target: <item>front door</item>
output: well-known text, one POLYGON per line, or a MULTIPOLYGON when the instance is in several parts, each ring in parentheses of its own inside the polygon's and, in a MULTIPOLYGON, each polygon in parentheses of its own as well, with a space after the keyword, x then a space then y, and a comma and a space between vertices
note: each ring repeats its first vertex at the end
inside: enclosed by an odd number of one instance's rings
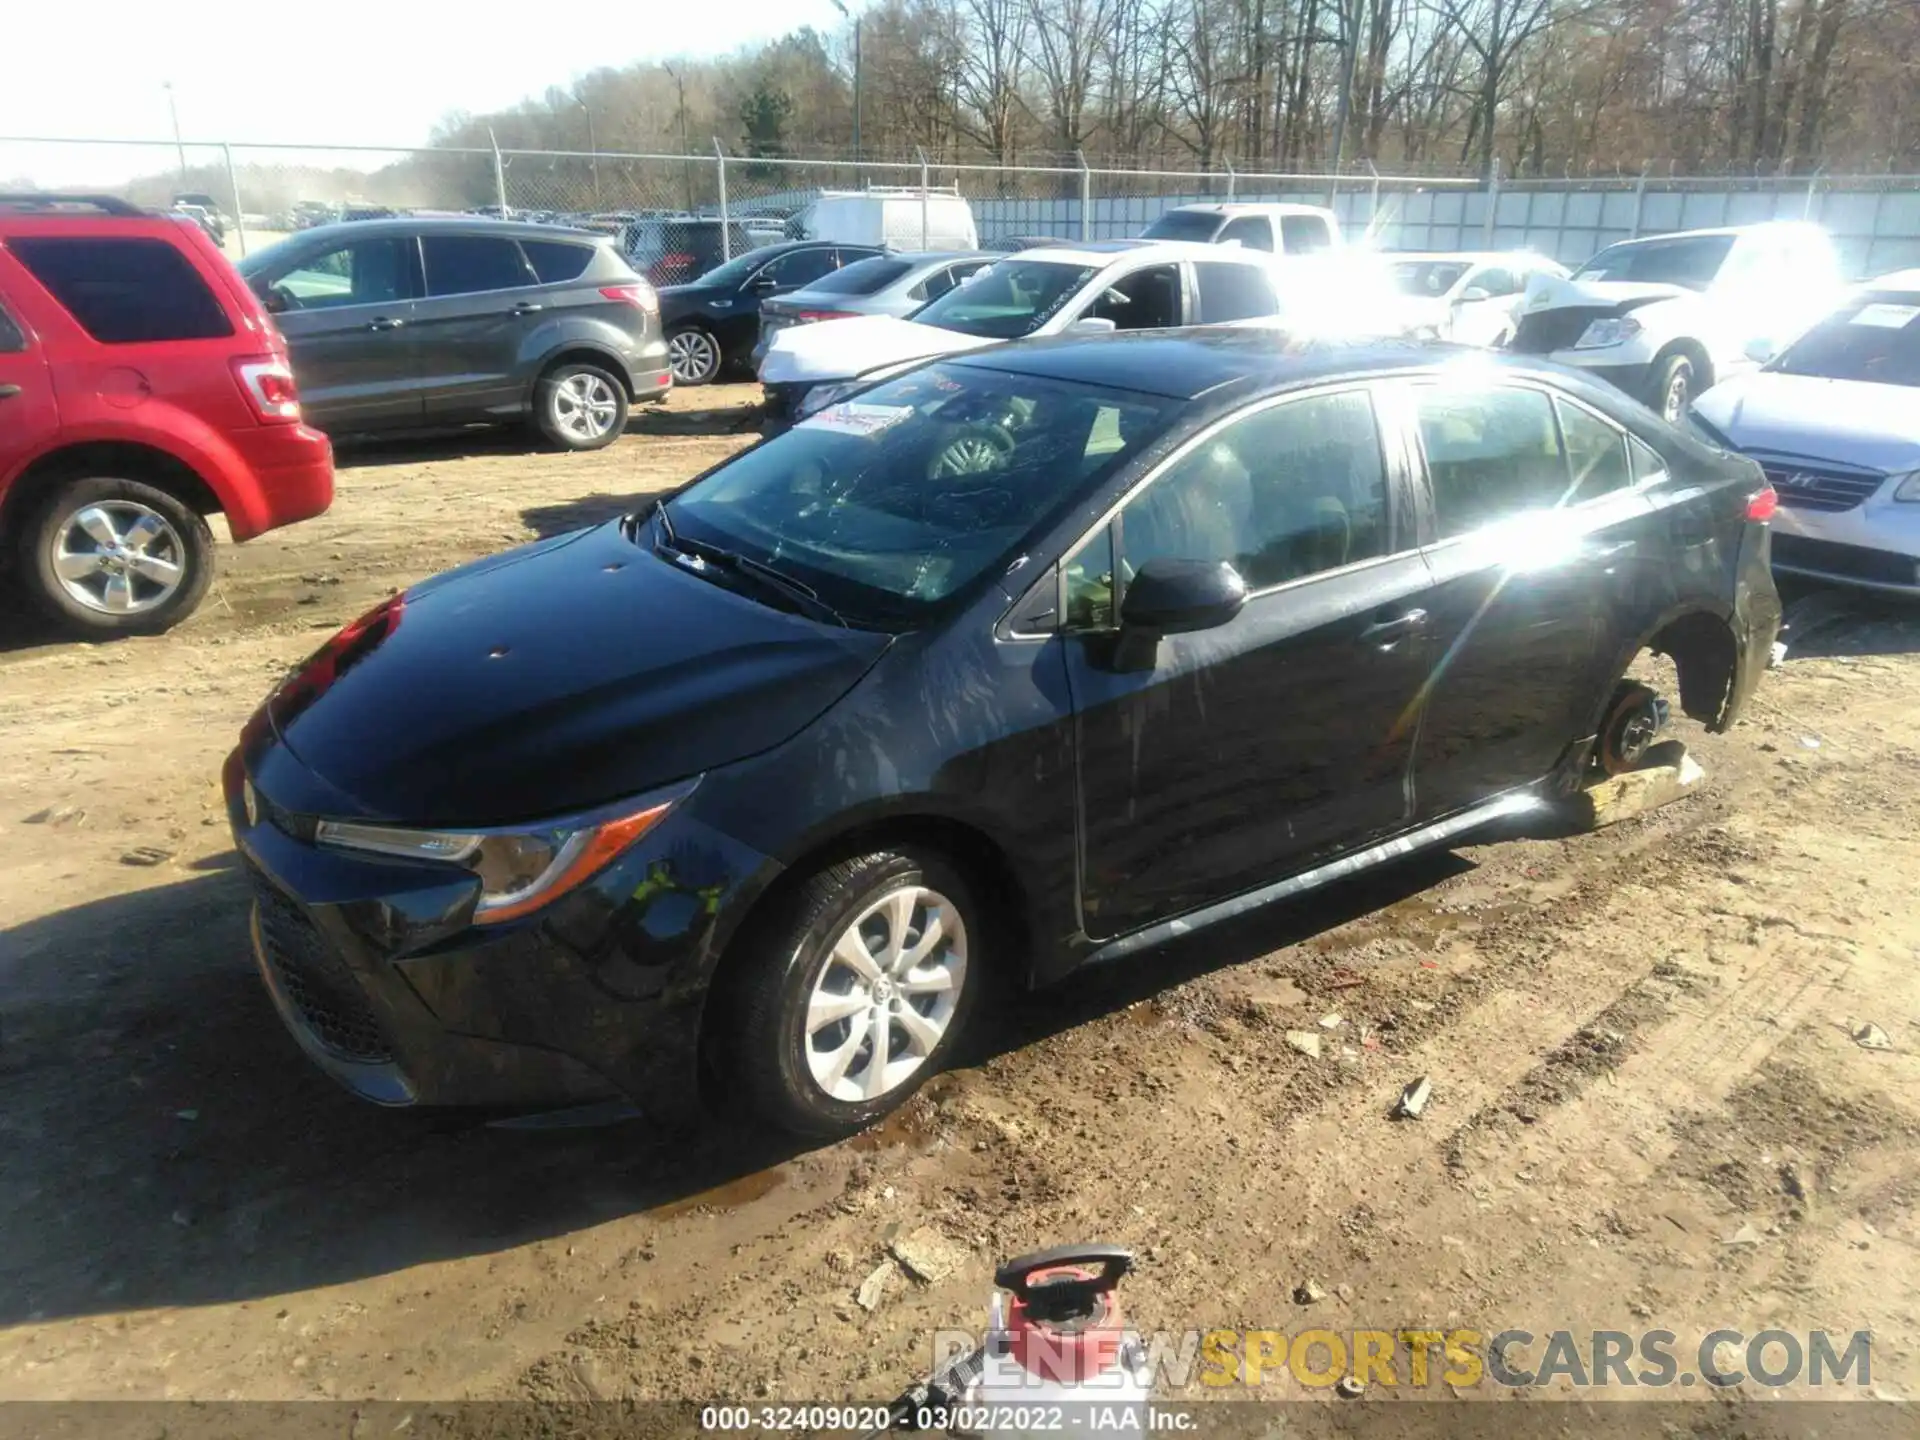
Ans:
POLYGON ((1416 818, 1435 820, 1544 777, 1586 728, 1602 667, 1618 650, 1617 620, 1634 585, 1648 507, 1630 481, 1625 436, 1586 408, 1525 385, 1417 383, 1396 391, 1410 406, 1429 477, 1434 541, 1425 551, 1434 584, 1425 601, 1436 655, 1415 758, 1416 818), (1557 411, 1567 416, 1565 441, 1557 411))
POLYGON ((47 364, 38 346, 0 296, 0 484, 42 449, 59 427, 59 417, 47 364))
POLYGON ((1484 267, 1468 277, 1460 295, 1453 301, 1448 338, 1458 342, 1480 346, 1492 346, 1511 334, 1515 324, 1515 308, 1522 287, 1516 272, 1504 264, 1484 267))
POLYGON ((500 236, 429 233, 420 239, 426 294, 418 305, 414 336, 424 373, 426 416, 451 421, 520 412, 529 398, 528 378, 519 373, 520 340, 538 322, 547 296, 515 240, 500 236))
POLYGON ((1277 879, 1400 827, 1407 815, 1413 711, 1427 667, 1418 598, 1429 582, 1382 448, 1370 394, 1363 386, 1263 403, 1195 441, 1068 560, 1066 657, 1076 718, 1085 923, 1090 935, 1107 938, 1277 879), (1229 561, 1254 593, 1236 619, 1214 630, 1162 638, 1151 670, 1128 672, 1114 668, 1114 591, 1147 560, 1166 557, 1229 561))
POLYGON ((416 255, 412 238, 387 235, 353 240, 296 258, 287 269, 254 278, 287 341, 305 416, 322 430, 347 431, 419 424, 423 412, 418 358, 411 327, 418 292, 416 255))

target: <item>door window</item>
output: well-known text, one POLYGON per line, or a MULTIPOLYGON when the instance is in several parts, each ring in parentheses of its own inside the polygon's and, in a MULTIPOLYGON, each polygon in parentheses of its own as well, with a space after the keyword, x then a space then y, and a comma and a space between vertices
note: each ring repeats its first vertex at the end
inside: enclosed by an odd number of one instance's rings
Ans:
POLYGON ((0 353, 20 353, 26 349, 25 336, 4 307, 0 307, 0 353))
POLYGON ((585 271, 593 253, 592 246, 544 240, 520 241, 522 249, 541 283, 548 284, 564 283, 578 278, 585 271))
POLYGON ((219 302, 187 258, 166 241, 146 238, 39 236, 10 239, 8 249, 94 340, 107 344, 174 341, 226 337, 234 332, 219 302))
POLYGON ((303 310, 392 303, 410 298, 409 270, 411 241, 394 237, 357 241, 300 261, 297 267, 269 283, 269 291, 287 300, 292 308, 303 310))
MULTIPOLYGON (((1231 563, 1252 590, 1263 589, 1387 553, 1390 535, 1386 476, 1372 404, 1363 390, 1306 397, 1261 409, 1228 425, 1181 458, 1129 502, 1121 513, 1122 574, 1130 576, 1150 560, 1170 557, 1231 563)), ((1071 624, 1110 623, 1111 552, 1105 534, 1088 543, 1068 569, 1068 614, 1071 624)))
POLYGON ((515 241, 498 237, 428 234, 421 241, 428 297, 441 297, 518 288, 537 283, 537 276, 530 271, 515 241))
POLYGON ((1218 237, 1218 243, 1238 242, 1246 247, 1272 253, 1274 246, 1270 221, 1264 216, 1243 216, 1228 222, 1218 237))
POLYGON ((1633 481, 1638 484, 1666 475, 1668 468, 1667 462, 1659 453, 1636 437, 1629 436, 1628 441, 1633 481))
POLYGON ((1437 532, 1441 539, 1462 535, 1528 510, 1551 508, 1561 503, 1568 492, 1568 468, 1558 437, 1552 402, 1544 392, 1512 387, 1431 386, 1414 386, 1418 420, 1432 486, 1437 532))
POLYGON ((990 262, 982 260, 962 262, 934 272, 925 278, 914 292, 913 298, 928 300, 938 297, 955 288, 990 262))
POLYGON ((1111 284, 1085 313, 1086 317, 1110 319, 1120 331, 1165 328, 1179 325, 1181 304, 1179 271, 1177 265, 1161 265, 1138 270, 1111 284))
POLYGON ((1479 288, 1485 291, 1489 298, 1505 297, 1517 293, 1521 287, 1513 271, 1503 267, 1487 267, 1469 280, 1467 288, 1479 288))
POLYGON ((1580 407, 1562 400, 1556 400, 1565 445, 1572 472, 1571 494, 1574 501, 1584 501, 1630 486, 1632 479, 1624 434, 1580 407))
POLYGON ((1199 322, 1209 324, 1277 314, 1279 305, 1271 280, 1258 265, 1202 262, 1195 263, 1199 300, 1199 322))
POLYGON ((1326 251, 1332 247, 1332 236, 1324 216, 1305 214, 1291 214, 1280 217, 1283 250, 1289 254, 1302 254, 1326 251))
POLYGON ((774 259, 758 272, 756 280, 771 279, 778 288, 797 288, 824 276, 836 268, 834 252, 830 248, 822 247, 792 252, 774 259))

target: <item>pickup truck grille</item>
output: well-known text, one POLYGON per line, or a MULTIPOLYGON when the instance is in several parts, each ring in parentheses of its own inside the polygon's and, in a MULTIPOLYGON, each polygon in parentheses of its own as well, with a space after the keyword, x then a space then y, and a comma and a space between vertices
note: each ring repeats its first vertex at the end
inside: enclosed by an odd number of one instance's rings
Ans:
POLYGON ((1886 480, 1883 473, 1769 464, 1764 464, 1763 469, 1769 482, 1773 485, 1781 504, 1796 509, 1835 513, 1857 508, 1875 493, 1886 480))

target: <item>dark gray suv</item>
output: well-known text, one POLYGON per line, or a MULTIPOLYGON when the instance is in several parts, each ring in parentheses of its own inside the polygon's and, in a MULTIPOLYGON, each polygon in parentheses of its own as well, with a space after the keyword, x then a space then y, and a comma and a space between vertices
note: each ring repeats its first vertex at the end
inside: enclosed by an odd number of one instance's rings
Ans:
POLYGON ((320 226, 299 232, 240 261, 238 268, 275 317, 288 345, 308 421, 333 434, 530 420, 555 445, 580 451, 607 445, 622 432, 631 402, 665 397, 672 379, 655 294, 606 237, 548 226, 477 219, 397 218, 320 226))

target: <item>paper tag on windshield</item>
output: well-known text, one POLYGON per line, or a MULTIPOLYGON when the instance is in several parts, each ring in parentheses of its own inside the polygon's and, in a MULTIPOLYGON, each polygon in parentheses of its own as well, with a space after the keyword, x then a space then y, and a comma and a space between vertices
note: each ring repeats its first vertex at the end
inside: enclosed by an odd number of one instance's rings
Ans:
POLYGON ((1875 303, 1864 306, 1851 320, 1851 324, 1896 329, 1903 328, 1920 315, 1920 306, 1885 303, 1875 303))
POLYGON ((894 406, 848 401, 831 405, 802 421, 796 428, 830 430, 867 436, 872 436, 904 421, 914 413, 912 406, 894 406))

